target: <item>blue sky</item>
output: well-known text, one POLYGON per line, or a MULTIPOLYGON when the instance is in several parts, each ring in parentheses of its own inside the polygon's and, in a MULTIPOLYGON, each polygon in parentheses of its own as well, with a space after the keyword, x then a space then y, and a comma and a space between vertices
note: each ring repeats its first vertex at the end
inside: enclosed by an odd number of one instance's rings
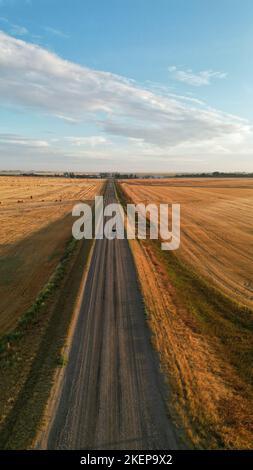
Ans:
POLYGON ((98 171, 102 170, 143 171, 253 171, 253 129, 253 65, 251 60, 253 37, 253 2, 249 0, 212 0, 106 0, 0 0, 0 169, 37 169, 98 171))

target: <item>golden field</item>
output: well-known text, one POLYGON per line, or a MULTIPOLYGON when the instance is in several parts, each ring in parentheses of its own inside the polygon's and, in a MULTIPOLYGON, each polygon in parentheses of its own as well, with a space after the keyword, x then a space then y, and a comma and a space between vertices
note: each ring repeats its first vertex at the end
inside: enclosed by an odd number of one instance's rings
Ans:
POLYGON ((134 203, 181 203, 181 244, 177 254, 182 260, 188 263, 203 276, 231 298, 248 306, 253 306, 253 179, 212 179, 179 179, 126 181, 121 184, 127 196, 132 199, 134 203))
POLYGON ((71 235, 72 218, 71 211, 74 204, 81 201, 90 201, 101 191, 103 180, 92 180, 44 177, 13 177, 1 176, 0 181, 0 255, 1 259, 0 268, 0 336, 14 328, 19 318, 31 305, 41 289, 54 271, 64 251, 67 242, 71 235))
POLYGON ((169 386, 168 405, 169 410, 188 441, 187 445, 199 449, 248 449, 253 447, 253 375, 252 371, 253 353, 252 341, 253 323, 252 298, 252 232, 253 224, 252 213, 253 181, 248 179, 209 179, 169 179, 171 180, 121 181, 118 186, 118 194, 122 203, 139 202, 147 203, 162 202, 181 203, 181 246, 176 252, 161 251, 159 240, 131 240, 130 242, 146 307, 148 323, 152 334, 152 342, 159 355, 162 369, 169 386))

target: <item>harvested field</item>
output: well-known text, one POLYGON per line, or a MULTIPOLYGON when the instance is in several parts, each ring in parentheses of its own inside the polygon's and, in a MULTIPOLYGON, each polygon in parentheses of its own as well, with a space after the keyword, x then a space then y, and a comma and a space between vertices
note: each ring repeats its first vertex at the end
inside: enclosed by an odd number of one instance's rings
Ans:
POLYGON ((145 204, 152 203, 181 203, 181 243, 177 256, 188 264, 202 276, 231 298, 247 306, 253 307, 253 179, 212 179, 180 179, 127 181, 121 183, 126 195, 136 203, 141 202, 145 204))
POLYGON ((41 289, 55 269, 64 251, 66 244, 71 234, 72 218, 70 214, 74 203, 82 201, 90 201, 100 192, 103 184, 103 180, 91 180, 44 177, 19 177, 0 177, 0 255, 1 259, 0 270, 0 336, 13 329, 21 315, 30 307, 41 289))
MULTIPOLYGON (((252 180, 198 180, 194 180, 122 182, 118 187, 118 194, 123 205, 127 202, 184 202, 181 220, 183 228, 180 250, 173 252, 162 251, 158 240, 130 240, 146 307, 148 321, 152 334, 152 343, 159 353, 162 368, 169 385, 168 408, 178 423, 185 431, 193 448, 226 449, 252 449, 253 435, 253 376, 252 372, 253 350, 252 346, 253 310, 245 305, 252 305, 249 287, 240 290, 240 295, 235 295, 231 286, 239 279, 249 279, 253 269, 250 259, 252 243, 249 235, 252 231, 252 217, 249 209, 252 196, 252 180), (223 273, 227 276, 226 289, 212 273, 216 273, 217 260, 224 256, 223 273), (230 259, 226 246, 228 239, 237 255, 230 259), (210 245, 216 252, 216 258, 210 256, 210 245), (237 237, 244 237, 244 243, 240 245, 237 237), (243 222, 238 221, 239 214, 244 214, 243 222), (195 257, 191 255, 191 250, 195 252, 195 257), (245 289, 247 297, 242 297, 245 289)), ((222 279, 222 270, 220 265, 220 276, 222 279)))

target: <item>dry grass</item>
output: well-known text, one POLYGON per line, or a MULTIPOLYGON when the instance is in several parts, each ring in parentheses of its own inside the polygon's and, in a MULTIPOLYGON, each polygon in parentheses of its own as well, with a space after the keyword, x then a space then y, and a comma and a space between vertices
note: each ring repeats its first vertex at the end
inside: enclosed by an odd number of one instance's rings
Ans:
POLYGON ((202 179, 195 179, 143 180, 131 182, 123 182, 122 186, 127 195, 135 202, 154 203, 181 203, 181 246, 177 253, 180 258, 188 263, 198 272, 231 298, 248 306, 253 306, 253 198, 253 179, 202 179))
POLYGON ((56 368, 63 367, 62 352, 66 344, 83 276, 88 267, 88 258, 92 244, 91 240, 76 241, 72 239, 67 245, 63 255, 53 275, 40 293, 32 307, 22 317, 14 331, 1 340, 0 347, 0 449, 19 449, 30 448, 38 429, 43 421, 44 411, 55 377, 56 368))
POLYGON ((70 214, 75 202, 91 200, 100 192, 103 184, 102 180, 77 180, 62 178, 28 177, 0 177, 0 254, 1 258, 0 271, 0 336, 13 329, 16 325, 19 318, 31 305, 41 289, 55 269, 64 251, 67 241, 70 237, 71 233, 72 218, 70 214))
MULTIPOLYGON (((212 287, 222 286, 205 269, 208 262, 215 273, 217 261, 224 251, 221 247, 221 240, 231 236, 228 228, 236 219, 233 209, 237 212, 241 204, 244 214, 249 206, 252 181, 237 181, 196 180, 197 187, 193 189, 194 181, 170 180, 171 188, 167 188, 168 182, 126 182, 121 185, 125 192, 121 196, 129 201, 154 202, 155 198, 163 202, 185 202, 182 243, 179 256, 161 251, 159 242, 146 240, 130 241, 148 313, 148 321, 152 332, 153 343, 160 355, 162 368, 169 382, 171 394, 168 400, 168 405, 195 448, 252 448, 253 436, 253 418, 252 343, 253 313, 229 300, 212 287), (213 247, 217 247, 216 257, 209 260, 209 255, 204 234, 208 223, 208 213, 212 230, 208 231, 209 241, 213 247), (190 256, 190 246, 201 258, 204 265, 202 270, 198 259, 190 256), (195 228, 195 239, 189 238, 190 228, 195 228), (213 216, 221 208, 222 218, 213 216), (205 277, 204 281, 199 277, 198 273, 204 273, 205 277), (227 209, 227 219, 225 220, 224 205, 227 209), (177 187, 182 185, 182 191, 177 187), (207 206, 207 213, 203 208, 207 206)), ((249 261, 245 273, 239 261, 244 258, 243 251, 247 260, 247 246, 239 245, 234 261, 242 278, 248 275, 248 271, 251 267, 249 261)), ((251 214, 249 213, 248 225, 235 223, 235 233, 246 231, 244 241, 249 238, 251 214)), ((229 275, 224 265, 224 275, 233 283, 233 270, 229 275)), ((225 251, 225 257, 232 267, 233 263, 225 251)), ((232 242, 238 245, 238 239, 232 242)), ((239 300, 243 302, 242 293, 239 300)))
POLYGON ((69 180, 62 178, 17 178, 0 178, 2 201, 1 205, 2 237, 0 277, 0 365, 0 448, 15 449, 26 448, 30 446, 41 423, 45 407, 52 385, 56 368, 64 366, 61 355, 65 343, 79 291, 84 271, 87 267, 89 253, 92 246, 92 240, 75 241, 71 236, 72 217, 71 210, 74 203, 81 201, 90 201, 103 190, 104 184, 103 180, 69 180), (8 227, 12 229, 8 238, 8 227), (24 202, 17 202, 17 197, 24 202))

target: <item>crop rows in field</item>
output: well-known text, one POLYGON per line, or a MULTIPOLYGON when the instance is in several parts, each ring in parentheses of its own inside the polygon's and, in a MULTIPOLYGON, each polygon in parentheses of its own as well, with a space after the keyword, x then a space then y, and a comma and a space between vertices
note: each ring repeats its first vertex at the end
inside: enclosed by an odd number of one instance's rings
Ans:
POLYGON ((122 182, 122 186, 127 195, 136 203, 142 202, 146 204, 153 203, 181 203, 181 244, 177 254, 182 260, 188 263, 199 273, 230 297, 248 306, 253 305, 253 212, 253 179, 168 179, 166 180, 145 180, 130 182, 122 182))

